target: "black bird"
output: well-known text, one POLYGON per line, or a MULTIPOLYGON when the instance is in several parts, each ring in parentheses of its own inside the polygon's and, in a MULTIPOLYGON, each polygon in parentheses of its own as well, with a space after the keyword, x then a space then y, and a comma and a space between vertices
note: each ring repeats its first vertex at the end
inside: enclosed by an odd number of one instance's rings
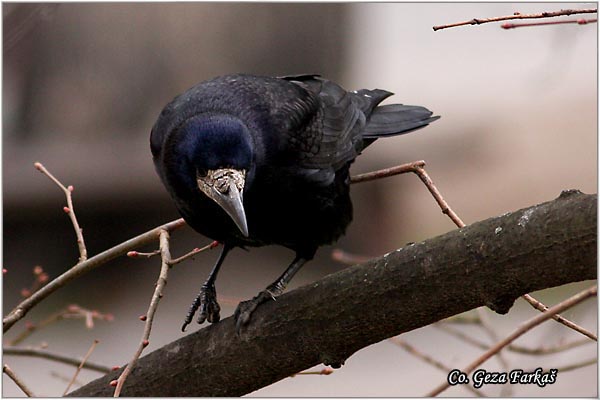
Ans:
POLYGON ((336 241, 345 231, 352 218, 352 205, 349 195, 350 165, 363 149, 379 138, 406 133, 423 127, 439 118, 423 107, 395 104, 379 106, 380 102, 394 93, 379 89, 348 92, 335 83, 315 75, 288 76, 278 78, 239 74, 218 77, 198 84, 174 99, 163 109, 151 132, 151 149, 156 169, 182 216, 193 229, 223 244, 223 249, 217 262, 193 303, 182 328, 188 326, 199 307, 198 323, 220 321, 220 309, 216 297, 215 282, 220 266, 231 249, 275 244, 284 246, 296 252, 294 260, 280 277, 255 297, 238 305, 235 315, 238 330, 249 321, 251 315, 258 305, 282 293, 291 279, 307 261, 312 259, 318 247, 336 241))

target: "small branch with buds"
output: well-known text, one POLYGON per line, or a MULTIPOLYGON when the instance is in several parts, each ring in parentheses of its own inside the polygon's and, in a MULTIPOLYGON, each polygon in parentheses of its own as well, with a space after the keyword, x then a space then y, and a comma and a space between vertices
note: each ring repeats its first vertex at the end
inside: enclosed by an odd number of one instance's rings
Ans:
POLYGON ((209 244, 201 248, 196 248, 191 251, 188 253, 178 258, 171 260, 169 260, 169 265, 173 266, 181 262, 193 257, 198 254, 205 251, 210 250, 218 246, 220 242, 216 241, 214 241, 209 244))
POLYGON ((82 262, 77 264, 69 269, 61 275, 50 282, 14 308, 3 320, 3 331, 6 332, 18 321, 24 317, 29 311, 43 300, 60 288, 79 277, 110 261, 115 258, 126 254, 130 251, 156 240, 160 231, 165 230, 171 232, 185 225, 185 221, 181 218, 162 225, 126 241, 82 262))
POLYGON ((8 341, 8 344, 12 346, 22 343, 26 339, 33 333, 62 320, 67 319, 79 318, 85 320, 86 329, 92 329, 94 325, 94 320, 112 321, 113 317, 112 314, 105 314, 95 310, 88 310, 76 304, 71 304, 65 309, 51 315, 37 324, 27 322, 24 330, 12 340, 8 341))
MULTIPOLYGON (((9 346, 3 346, 3 356, 26 356, 40 358, 78 367, 81 363, 82 359, 78 358, 70 357, 61 354, 53 353, 43 349, 31 348, 24 348, 9 346)), ((103 365, 87 361, 82 368, 95 371, 102 373, 107 373, 111 371, 111 368, 103 365)))
POLYGON ((126 380, 143 351, 148 345, 153 319, 160 300, 164 296, 162 292, 167 282, 168 271, 171 266, 171 258, 169 246, 169 234, 167 230, 161 230, 159 235, 161 258, 161 267, 159 276, 156 285, 147 313, 141 320, 145 322, 145 328, 139 345, 132 359, 125 368, 117 380, 111 382, 115 387, 114 397, 119 397, 123 386, 126 380))
POLYGON ((548 18, 552 17, 565 16, 577 14, 596 13, 598 9, 594 8, 595 9, 569 9, 552 12, 546 12, 534 14, 521 14, 516 11, 513 15, 489 18, 477 18, 466 21, 456 23, 434 26, 432 30, 436 31, 448 28, 467 25, 478 25, 486 23, 496 22, 508 20, 533 19, 548 18))
MULTIPOLYGON (((103 252, 91 258, 81 261, 53 280, 34 293, 15 307, 7 316, 3 318, 3 332, 6 333, 15 323, 21 319, 34 307, 51 294, 71 281, 104 264, 117 257, 124 255, 135 248, 154 241, 162 230, 170 232, 179 228, 185 225, 185 221, 181 218, 153 229, 126 241, 103 252)), ((34 165, 63 189, 65 187, 38 162, 34 165)), ((67 197, 69 200, 71 191, 67 188, 67 197)), ((71 214, 71 218, 74 218, 74 213, 71 214)), ((72 209, 72 203, 70 207, 72 209)))
POLYGON ((70 218, 76 234, 78 247, 80 253, 79 262, 81 263, 87 259, 87 251, 82 231, 76 217, 72 199, 72 193, 75 187, 71 186, 66 187, 56 178, 40 163, 34 163, 35 168, 52 180, 58 187, 62 189, 65 194, 67 202, 67 206, 63 208, 64 212, 68 214, 70 218))

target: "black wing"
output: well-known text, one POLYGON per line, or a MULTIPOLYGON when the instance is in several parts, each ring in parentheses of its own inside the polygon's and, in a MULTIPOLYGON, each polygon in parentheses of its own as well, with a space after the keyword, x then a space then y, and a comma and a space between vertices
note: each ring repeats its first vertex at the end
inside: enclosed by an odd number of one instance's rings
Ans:
POLYGON ((281 77, 305 90, 304 95, 297 98, 285 107, 285 117, 294 122, 286 127, 290 147, 299 152, 299 156, 302 166, 306 168, 329 170, 335 172, 352 160, 357 156, 362 145, 362 135, 370 114, 381 101, 392 94, 383 90, 348 92, 332 81, 321 78, 317 75, 298 75, 281 77))

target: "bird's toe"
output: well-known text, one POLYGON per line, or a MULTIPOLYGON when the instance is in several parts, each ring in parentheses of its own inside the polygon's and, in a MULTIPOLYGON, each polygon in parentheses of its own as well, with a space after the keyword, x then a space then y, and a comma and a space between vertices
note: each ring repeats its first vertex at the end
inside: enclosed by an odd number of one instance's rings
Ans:
POLYGON ((214 285, 203 285, 199 295, 192 305, 184 324, 183 329, 189 324, 194 313, 198 308, 199 310, 197 320, 198 325, 207 321, 210 323, 217 323, 220 319, 220 307, 217 301, 216 292, 214 285))
POLYGON ((253 313, 259 305, 269 300, 274 299, 274 296, 270 292, 265 290, 261 292, 256 296, 253 299, 241 302, 236 309, 234 314, 234 318, 236 322, 236 330, 239 335, 246 325, 247 326, 250 321, 251 317, 253 313))

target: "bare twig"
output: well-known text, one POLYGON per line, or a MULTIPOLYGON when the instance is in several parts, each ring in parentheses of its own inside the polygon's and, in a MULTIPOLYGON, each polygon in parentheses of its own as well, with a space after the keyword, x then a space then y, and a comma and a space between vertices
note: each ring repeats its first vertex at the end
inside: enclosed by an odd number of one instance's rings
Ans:
POLYGON ((417 175, 426 186, 442 210, 442 213, 448 215, 451 220, 462 229, 465 225, 457 215, 449 206, 447 202, 443 198, 441 194, 423 167, 426 165, 425 161, 421 160, 414 162, 363 174, 351 177, 351 183, 358 183, 370 181, 382 178, 410 172, 417 174, 417 175))
POLYGON ((545 22, 525 23, 506 23, 501 25, 502 28, 507 30, 510 29, 525 27, 529 27, 549 25, 570 24, 574 24, 585 25, 591 23, 596 23, 598 19, 578 19, 574 20, 549 21, 545 22))
POLYGON ((331 253, 331 257, 333 260, 344 264, 351 265, 368 261, 371 257, 366 256, 362 255, 353 254, 340 249, 334 249, 331 253))
POLYGON ((63 394, 63 396, 65 396, 76 380, 78 375, 88 359, 94 350, 96 346, 99 342, 98 340, 94 340, 88 351, 83 358, 77 368, 72 378, 69 382, 63 394))
POLYGON ((40 163, 34 163, 35 168, 51 179, 57 186, 62 189, 65 194, 68 206, 63 209, 69 215, 76 234, 78 247, 80 253, 79 262, 81 263, 87 259, 87 252, 82 231, 77 220, 74 209, 72 199, 73 186, 66 187, 56 178, 40 163))
MULTIPOLYGON (((551 346, 545 346, 532 348, 518 345, 513 343, 506 347, 512 352, 530 355, 544 355, 557 353, 581 346, 592 342, 587 339, 578 340, 569 342, 561 343, 551 346)), ((466 334, 445 323, 437 323, 433 325, 439 329, 449 334, 450 334, 463 341, 481 349, 486 350, 490 347, 490 345, 466 334)))
MULTIPOLYGON (((550 308, 544 312, 529 320, 523 324, 509 335, 497 343, 466 367, 460 370, 467 375, 480 365, 496 354, 502 349, 524 334, 543 322, 551 318, 555 315, 574 306, 591 297, 597 295, 597 286, 594 286, 573 296, 550 308)), ((449 387, 449 383, 446 381, 428 394, 427 397, 435 397, 449 387)))
POLYGON ((159 235, 161 255, 161 269, 149 307, 146 314, 144 331, 139 345, 133 357, 121 374, 117 380, 114 393, 114 397, 118 397, 126 380, 143 351, 148 345, 154 316, 162 295, 162 291, 166 284, 169 269, 171 265, 171 257, 169 247, 169 234, 167 230, 163 229, 159 235))
POLYGON ((526 14, 514 13, 513 15, 481 19, 477 18, 466 21, 456 23, 434 26, 433 29, 435 31, 448 28, 467 25, 478 25, 486 23, 508 20, 529 19, 550 18, 548 17, 566 16, 575 14, 596 13, 598 9, 581 9, 577 10, 573 9, 568 9, 552 12, 546 12, 534 14, 526 14))
MULTIPOLYGON (((488 335, 493 342, 498 342, 500 339, 498 335, 492 325, 488 315, 483 307, 479 307, 476 311, 478 316, 480 320, 480 324, 482 328, 488 335)), ((504 356, 504 352, 501 350, 496 353, 499 362, 504 371, 508 371, 510 370, 508 362, 504 356)), ((500 396, 502 397, 510 397, 512 390, 512 385, 501 385, 500 396)))
POLYGON ((464 223, 458 216, 450 207, 444 199, 425 170, 422 166, 417 166, 416 170, 415 172, 426 186, 440 207, 442 211, 442 213, 447 215, 459 228, 465 227, 464 223))
MULTIPOLYGON (((401 347, 409 353, 425 362, 446 373, 447 373, 453 369, 450 368, 439 361, 426 354, 423 353, 411 345, 402 340, 397 337, 393 337, 388 339, 393 343, 401 347)), ((476 395, 480 397, 487 397, 482 392, 475 388, 470 385, 464 385, 464 388, 472 392, 476 395)))
POLYGON ((305 371, 290 375, 290 377, 294 377, 298 375, 329 375, 333 373, 335 371, 331 368, 329 366, 318 371, 305 371))
MULTIPOLYGON (((61 354, 49 352, 47 350, 31 348, 22 348, 10 346, 3 346, 3 355, 8 356, 24 356, 35 357, 49 360, 63 363, 69 365, 76 366, 76 367, 80 365, 82 360, 78 358, 69 357, 61 354)), ((103 373, 107 373, 111 371, 110 367, 87 361, 83 367, 83 368, 103 373)))
POLYGON ((598 361, 597 358, 587 360, 578 362, 560 367, 556 368, 560 373, 562 373, 581 368, 591 365, 595 365, 598 361))
POLYGON ((214 241, 209 244, 201 248, 196 248, 191 251, 188 253, 178 258, 171 260, 169 260, 169 265, 175 265, 189 258, 191 258, 199 253, 212 249, 218 246, 220 242, 214 241))
MULTIPOLYGON (((595 341, 597 341, 597 335, 574 323, 559 315, 554 315, 552 318, 556 321, 582 334, 595 341)), ((527 294, 526 294, 521 297, 525 300, 536 309, 542 312, 548 311, 548 307, 546 306, 538 300, 527 294)))
POLYGON ((3 367, 3 372, 12 379, 19 388, 29 397, 35 397, 33 393, 31 391, 24 383, 20 378, 18 378, 12 369, 6 364, 4 364, 3 367))
MULTIPOLYGON (((218 246, 220 242, 214 241, 209 244, 201 248, 195 248, 188 253, 178 258, 174 259, 169 262, 171 266, 179 263, 189 258, 192 258, 199 253, 209 250, 218 246)), ((161 250, 159 249, 152 252, 145 253, 134 251, 129 251, 127 254, 128 257, 135 258, 142 257, 146 258, 150 258, 156 255, 161 254, 161 250)))
POLYGON ((361 174, 351 177, 351 184, 366 182, 405 173, 416 172, 416 168, 425 166, 426 162, 424 160, 420 160, 414 162, 403 164, 396 166, 379 170, 361 174))
POLYGON ((51 294, 68 283, 119 256, 125 255, 127 252, 151 242, 157 239, 161 231, 171 232, 185 225, 184 219, 177 219, 135 237, 117 245, 83 262, 77 264, 50 282, 31 296, 23 301, 12 310, 3 320, 3 332, 8 331, 15 323, 21 319, 34 307, 51 294))
POLYGON ((532 348, 521 346, 515 344, 511 344, 508 348, 510 351, 523 354, 534 355, 543 355, 556 353, 564 351, 581 346, 587 344, 593 343, 586 339, 572 341, 570 342, 560 343, 553 346, 544 346, 532 348))
POLYGON ((484 342, 470 336, 461 331, 450 326, 442 322, 434 323, 433 326, 461 340, 476 347, 486 350, 491 346, 484 342))
POLYGON ((131 258, 140 258, 138 257, 150 258, 156 255, 160 254, 160 249, 150 252, 145 252, 131 251, 127 252, 127 256, 131 258))
POLYGON ((79 318, 83 318, 86 322, 86 326, 89 329, 93 327, 93 319, 111 321, 113 318, 112 314, 105 314, 101 313, 96 310, 89 310, 72 303, 71 305, 60 311, 51 315, 37 324, 32 323, 28 323, 23 331, 12 340, 8 341, 8 344, 13 346, 19 344, 35 332, 64 319, 79 318))

